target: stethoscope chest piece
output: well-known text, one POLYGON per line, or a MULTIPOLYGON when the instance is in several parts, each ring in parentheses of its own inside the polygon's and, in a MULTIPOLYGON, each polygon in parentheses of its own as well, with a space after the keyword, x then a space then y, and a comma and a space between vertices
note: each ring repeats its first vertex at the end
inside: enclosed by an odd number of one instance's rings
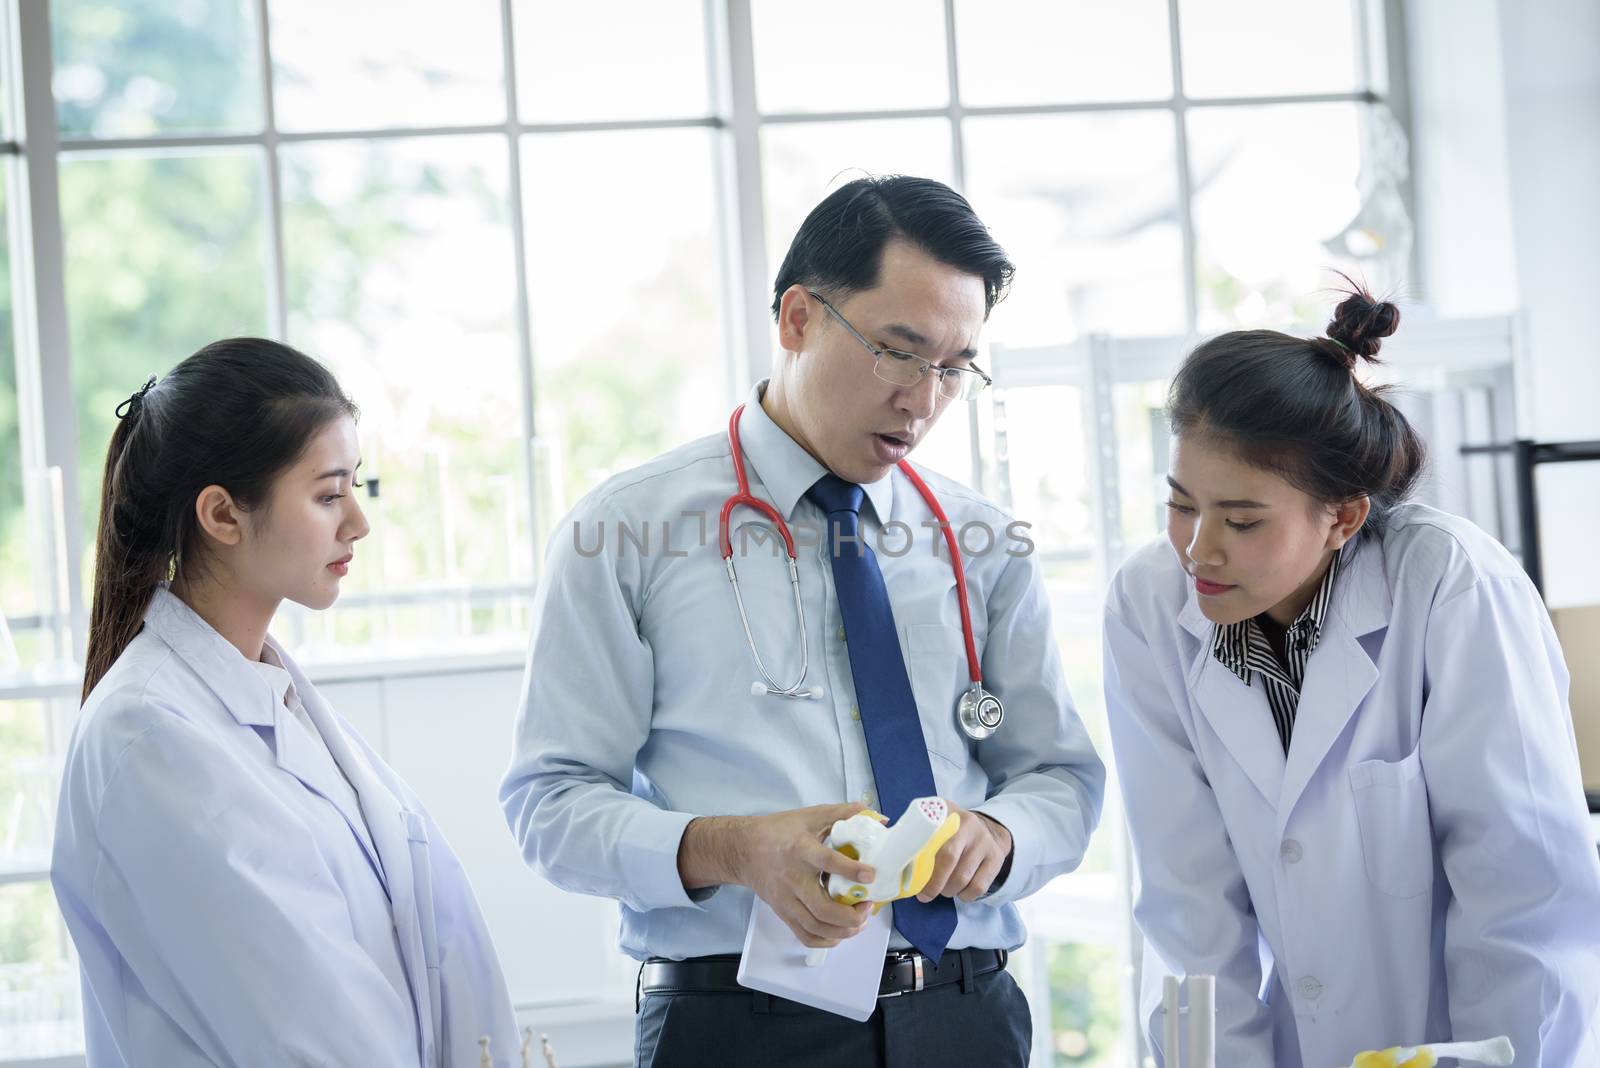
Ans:
POLYGON ((980 741, 992 736, 1004 720, 1004 708, 999 698, 985 690, 981 685, 976 684, 963 694, 959 702, 957 714, 958 722, 964 734, 974 741, 980 741))

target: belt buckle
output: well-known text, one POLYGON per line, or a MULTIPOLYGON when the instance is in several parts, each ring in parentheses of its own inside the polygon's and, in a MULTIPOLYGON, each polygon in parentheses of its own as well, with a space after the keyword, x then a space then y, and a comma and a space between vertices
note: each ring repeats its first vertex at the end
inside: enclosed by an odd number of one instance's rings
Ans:
POLYGON ((897 997, 908 993, 921 992, 925 987, 924 956, 914 949, 890 951, 889 956, 894 959, 896 965, 908 962, 912 963, 913 973, 913 987, 909 990, 896 990, 878 995, 879 999, 897 997))

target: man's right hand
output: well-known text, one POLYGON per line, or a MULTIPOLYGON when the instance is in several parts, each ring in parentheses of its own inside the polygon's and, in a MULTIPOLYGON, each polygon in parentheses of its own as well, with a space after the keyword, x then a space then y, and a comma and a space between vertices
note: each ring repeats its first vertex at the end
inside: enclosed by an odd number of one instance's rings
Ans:
POLYGON ((826 805, 751 817, 699 817, 689 823, 679 844, 678 865, 686 890, 730 883, 750 887, 789 927, 803 945, 812 948, 830 948, 861 931, 870 915, 871 904, 842 905, 830 899, 817 873, 834 873, 864 884, 874 880, 872 868, 822 844, 834 823, 863 811, 863 806, 854 803, 826 805))

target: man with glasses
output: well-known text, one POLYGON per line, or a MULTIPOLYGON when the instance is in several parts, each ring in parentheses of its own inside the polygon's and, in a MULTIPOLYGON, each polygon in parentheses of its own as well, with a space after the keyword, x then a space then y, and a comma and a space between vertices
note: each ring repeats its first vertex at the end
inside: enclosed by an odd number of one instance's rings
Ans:
POLYGON ((990 383, 975 362, 980 331, 1014 269, 963 197, 936 181, 894 176, 854 180, 825 199, 801 225, 774 285, 779 347, 771 378, 753 388, 737 424, 738 454, 722 433, 689 444, 610 480, 583 499, 554 536, 539 591, 513 759, 500 791, 504 812, 529 864, 560 887, 620 900, 622 948, 642 961, 636 1059, 642 1065, 1028 1064, 1031 1042, 1029 1009, 1003 966, 1026 935, 1015 902, 1080 863, 1099 813, 1105 774, 1071 702, 1055 645, 1040 567, 1010 516, 953 480, 919 470, 960 538, 965 589, 984 685, 1005 701, 1004 723, 981 741, 964 734, 954 710, 971 682, 954 572, 931 501, 898 466, 952 405, 972 400, 990 383), (894 799, 936 793, 961 816, 958 833, 941 847, 929 882, 917 899, 897 902, 877 1009, 865 1024, 743 988, 735 981, 754 896, 763 899, 807 947, 833 947, 863 930, 868 908, 831 901, 818 874, 862 878, 861 865, 820 843, 835 820, 894 799), (716 531, 719 511, 737 488, 740 463, 752 493, 795 528, 797 599, 768 516, 744 506, 729 520, 741 596, 731 593, 716 531))

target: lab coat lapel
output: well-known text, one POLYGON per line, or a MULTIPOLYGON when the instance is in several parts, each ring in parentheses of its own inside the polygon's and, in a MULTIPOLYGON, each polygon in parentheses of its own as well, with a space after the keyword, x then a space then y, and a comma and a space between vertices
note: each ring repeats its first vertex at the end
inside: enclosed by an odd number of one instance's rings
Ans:
POLYGON ((1375 539, 1357 547, 1337 578, 1320 639, 1307 661, 1278 808, 1280 833, 1293 809, 1377 679, 1376 650, 1380 645, 1369 638, 1386 630, 1393 606, 1380 546, 1375 539))
POLYGON ((336 718, 317 692, 306 684, 298 671, 291 666, 291 672, 300 691, 302 703, 337 764, 357 794, 362 816, 378 854, 377 862, 399 917, 399 898, 410 898, 410 852, 399 800, 379 779, 365 756, 343 730, 336 718))
POLYGON ((1281 743, 1274 727, 1264 687, 1246 685, 1210 652, 1214 625, 1202 615, 1192 590, 1178 621, 1198 640, 1198 648, 1187 676, 1188 690, 1208 723, 1267 803, 1275 805, 1281 792, 1285 765, 1281 743))
POLYGON ((164 585, 158 587, 145 614, 144 626, 159 637, 187 664, 241 725, 257 727, 276 727, 272 688, 250 665, 241 652, 224 638, 164 585))
MULTIPOLYGON (((250 664, 240 651, 206 623, 201 617, 163 586, 158 589, 146 614, 145 625, 158 635, 195 671, 239 724, 252 727, 269 727, 273 732, 271 743, 276 766, 334 805, 346 821, 382 879, 381 867, 358 813, 353 811, 334 778, 339 771, 318 757, 316 742, 298 724, 289 722, 292 714, 272 687, 250 664)), ((309 687, 286 653, 270 637, 266 639, 290 673, 294 686, 304 699, 309 687)))
POLYGON ((304 706, 331 753, 357 794, 365 821, 378 855, 378 864, 388 892, 397 939, 418 1011, 418 1019, 423 1049, 436 1048, 433 1005, 423 930, 418 906, 411 852, 411 837, 400 799, 384 784, 360 747, 348 737, 318 693, 304 678, 291 659, 280 651, 283 662, 294 680, 304 706))
POLYGON ((344 819, 382 880, 382 870, 375 849, 359 812, 352 808, 348 792, 340 788, 339 769, 334 764, 322 759, 316 749, 318 743, 293 717, 293 713, 280 702, 275 710, 277 721, 275 728, 276 758, 279 768, 292 775, 308 788, 332 804, 344 819))
POLYGON ((334 806, 358 841, 387 892, 387 878, 367 821, 363 819, 362 812, 352 806, 351 800, 340 779, 341 771, 354 789, 360 792, 331 742, 324 722, 337 720, 320 703, 320 697, 294 664, 288 653, 269 636, 266 641, 290 675, 291 683, 333 759, 332 763, 321 759, 316 749, 319 741, 308 734, 281 700, 274 711, 279 720, 276 732, 278 766, 301 781, 306 786, 334 806), (316 700, 327 719, 320 718, 312 710, 312 702, 316 700))

